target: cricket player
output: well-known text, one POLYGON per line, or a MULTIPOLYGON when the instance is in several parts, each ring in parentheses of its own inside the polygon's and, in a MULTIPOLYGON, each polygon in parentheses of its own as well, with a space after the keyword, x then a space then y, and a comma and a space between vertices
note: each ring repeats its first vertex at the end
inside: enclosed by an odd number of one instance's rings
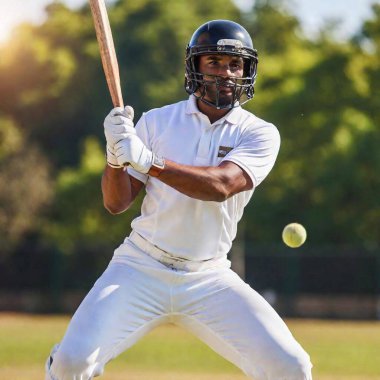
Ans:
POLYGON ((246 30, 238 24, 228 20, 215 20, 198 27, 187 46, 185 84, 189 99, 144 113, 134 128, 132 107, 114 108, 105 119, 104 126, 107 148, 107 163, 102 179, 102 190, 105 208, 115 215, 128 209, 140 191, 146 188, 140 216, 133 220, 131 233, 115 251, 111 261, 75 313, 61 342, 54 347, 46 364, 46 380, 87 380, 102 374, 106 363, 130 347, 156 326, 169 322, 185 328, 243 371, 252 380, 312 380, 311 363, 308 355, 294 338, 282 319, 262 297, 231 270, 227 254, 236 235, 237 224, 255 189, 269 173, 275 162, 280 147, 280 137, 276 127, 241 108, 242 104, 253 97, 258 61, 258 55, 246 30))

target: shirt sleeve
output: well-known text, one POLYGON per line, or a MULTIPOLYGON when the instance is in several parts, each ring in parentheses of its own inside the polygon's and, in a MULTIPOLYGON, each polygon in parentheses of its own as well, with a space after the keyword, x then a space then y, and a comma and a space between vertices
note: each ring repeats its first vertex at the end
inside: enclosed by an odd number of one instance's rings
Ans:
POLYGON ((230 161, 236 163, 250 176, 255 188, 262 182, 272 169, 276 160, 280 146, 280 135, 277 129, 273 124, 268 123, 264 123, 256 128, 249 129, 245 132, 243 134, 237 146, 224 157, 223 161, 230 161))
MULTIPOLYGON (((146 146, 151 150, 151 146, 147 127, 146 122, 145 113, 143 113, 143 114, 139 120, 135 127, 136 131, 137 134, 146 146)), ((127 170, 129 175, 133 176, 134 177, 145 184, 146 184, 149 176, 147 174, 141 173, 137 171, 130 166, 128 166, 127 170)))

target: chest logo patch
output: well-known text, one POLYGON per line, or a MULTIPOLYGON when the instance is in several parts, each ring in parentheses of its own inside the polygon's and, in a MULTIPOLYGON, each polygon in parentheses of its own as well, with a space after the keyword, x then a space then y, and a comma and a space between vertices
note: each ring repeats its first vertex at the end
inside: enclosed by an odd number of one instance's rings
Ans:
POLYGON ((223 146, 219 146, 218 153, 218 157, 225 157, 233 148, 231 147, 223 146))

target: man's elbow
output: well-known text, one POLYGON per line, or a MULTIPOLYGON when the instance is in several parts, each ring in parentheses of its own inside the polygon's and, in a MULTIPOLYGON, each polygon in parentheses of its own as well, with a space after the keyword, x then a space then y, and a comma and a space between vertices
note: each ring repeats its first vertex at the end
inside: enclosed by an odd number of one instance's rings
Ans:
POLYGON ((225 201, 236 194, 253 188, 252 183, 246 181, 239 184, 227 178, 216 186, 214 190, 214 198, 213 200, 217 202, 223 202, 225 201))
POLYGON ((127 210, 129 205, 121 205, 109 204, 105 202, 103 204, 106 210, 112 215, 117 215, 122 213, 127 210))
POLYGON ((231 195, 226 191, 220 190, 222 191, 215 192, 214 199, 214 201, 219 202, 223 202, 227 200, 231 195))
POLYGON ((223 202, 233 195, 229 190, 228 187, 223 184, 220 185, 215 187, 212 193, 211 199, 207 199, 217 202, 223 202))

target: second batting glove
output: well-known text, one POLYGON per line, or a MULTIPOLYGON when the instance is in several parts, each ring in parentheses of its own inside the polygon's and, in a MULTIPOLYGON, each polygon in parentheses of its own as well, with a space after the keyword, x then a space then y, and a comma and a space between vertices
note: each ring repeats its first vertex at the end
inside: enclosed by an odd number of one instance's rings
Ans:
POLYGON ((153 163, 154 155, 145 145, 140 138, 136 135, 129 135, 129 136, 115 144, 115 153, 117 160, 118 164, 124 166, 130 164, 133 168, 141 173, 147 174, 150 169, 153 163))

